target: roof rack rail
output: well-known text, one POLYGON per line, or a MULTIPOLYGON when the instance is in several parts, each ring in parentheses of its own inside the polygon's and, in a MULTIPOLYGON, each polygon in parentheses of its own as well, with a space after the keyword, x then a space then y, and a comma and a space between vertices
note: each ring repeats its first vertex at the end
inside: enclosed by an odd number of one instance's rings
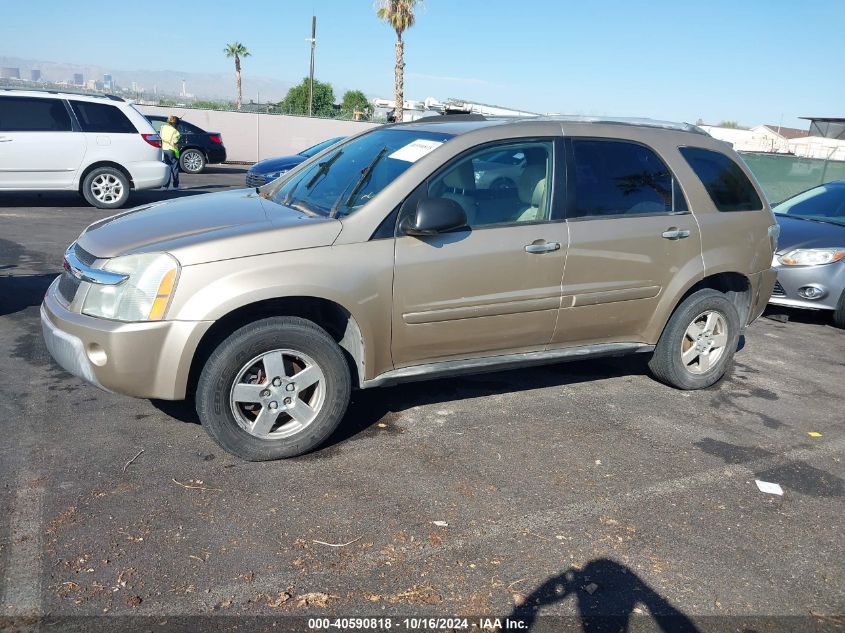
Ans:
POLYGON ((114 101, 125 102, 124 98, 111 94, 99 94, 87 92, 81 92, 70 90, 59 90, 51 88, 38 88, 22 87, 0 86, 0 90, 8 91, 44 93, 57 95, 60 94, 94 98, 107 99, 114 101))
POLYGON ((707 132, 697 126, 687 123, 676 122, 644 118, 624 117, 587 116, 573 115, 547 115, 538 117, 538 119, 573 123, 596 123, 626 125, 667 129, 687 132, 709 136, 707 132))
POLYGON ((487 121, 492 119, 480 114, 442 114, 444 115, 427 116, 416 119, 412 121, 406 121, 396 124, 399 125, 417 123, 433 124, 459 122, 487 121))

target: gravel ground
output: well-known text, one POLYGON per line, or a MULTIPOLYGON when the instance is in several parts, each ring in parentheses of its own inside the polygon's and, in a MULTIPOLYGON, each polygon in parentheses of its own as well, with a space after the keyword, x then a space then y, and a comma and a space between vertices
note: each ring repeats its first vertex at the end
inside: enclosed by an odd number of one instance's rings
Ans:
MULTIPOLYGON (((820 316, 790 312, 788 323, 763 318, 750 327, 732 374, 713 389, 678 392, 648 378, 643 358, 605 359, 356 392, 342 429, 318 452, 282 463, 241 463, 219 450, 201 429, 190 404, 136 400, 102 392, 64 373, 51 361, 41 340, 37 305, 60 266, 63 249, 88 223, 105 216, 72 194, 0 195, 0 411, 5 439, 0 450, 0 615, 35 617, 5 624, 41 627, 40 616, 195 616, 202 615, 259 616, 571 616, 573 626, 580 616, 672 615, 676 628, 738 621, 710 616, 771 616, 769 627, 808 630, 845 626, 845 569, 842 381, 845 335, 820 316), (780 483, 783 497, 761 493, 754 479, 780 483)), ((217 167, 200 176, 184 176, 184 195, 214 191, 243 183, 243 168, 217 167)), ((162 198, 165 192, 135 194, 131 205, 162 198)))

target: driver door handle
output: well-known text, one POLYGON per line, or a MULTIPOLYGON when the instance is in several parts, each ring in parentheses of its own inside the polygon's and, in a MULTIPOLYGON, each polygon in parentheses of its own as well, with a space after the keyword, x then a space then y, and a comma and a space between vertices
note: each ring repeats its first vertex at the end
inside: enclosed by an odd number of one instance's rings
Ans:
POLYGON ((668 239, 672 240, 676 240, 686 238, 690 236, 690 230, 680 230, 673 227, 662 233, 662 237, 668 239))
POLYGON ((525 252, 537 254, 556 251, 560 249, 560 242, 536 242, 526 245, 524 248, 525 252))

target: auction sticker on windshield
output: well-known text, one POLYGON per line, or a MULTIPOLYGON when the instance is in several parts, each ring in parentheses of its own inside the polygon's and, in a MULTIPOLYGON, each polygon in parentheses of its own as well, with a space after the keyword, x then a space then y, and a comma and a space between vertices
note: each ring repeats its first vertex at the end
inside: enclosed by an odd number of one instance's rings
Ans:
POLYGON ((388 156, 388 158, 410 162, 415 162, 444 143, 443 142, 423 139, 417 139, 397 150, 388 156))

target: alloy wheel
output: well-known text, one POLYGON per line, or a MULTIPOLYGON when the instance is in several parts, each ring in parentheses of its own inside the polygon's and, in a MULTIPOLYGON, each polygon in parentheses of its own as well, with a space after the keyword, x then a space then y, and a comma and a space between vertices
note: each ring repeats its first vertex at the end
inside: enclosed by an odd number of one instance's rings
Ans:
POLYGON ((124 186, 120 179, 112 174, 106 173, 95 176, 90 185, 92 195, 100 202, 110 204, 118 201, 122 197, 124 190, 124 186))
POLYGON ((230 393, 230 407, 239 426, 253 436, 263 439, 285 438, 300 432, 312 423, 320 412, 325 401, 325 374, 312 358, 300 352, 288 349, 278 349, 257 356, 244 365, 238 373, 230 393))
POLYGON ((684 366, 690 373, 699 375, 707 372, 717 364, 724 354, 728 340, 728 325, 726 317, 721 313, 715 310, 707 310, 694 318, 684 333, 681 348, 681 360, 684 366))

